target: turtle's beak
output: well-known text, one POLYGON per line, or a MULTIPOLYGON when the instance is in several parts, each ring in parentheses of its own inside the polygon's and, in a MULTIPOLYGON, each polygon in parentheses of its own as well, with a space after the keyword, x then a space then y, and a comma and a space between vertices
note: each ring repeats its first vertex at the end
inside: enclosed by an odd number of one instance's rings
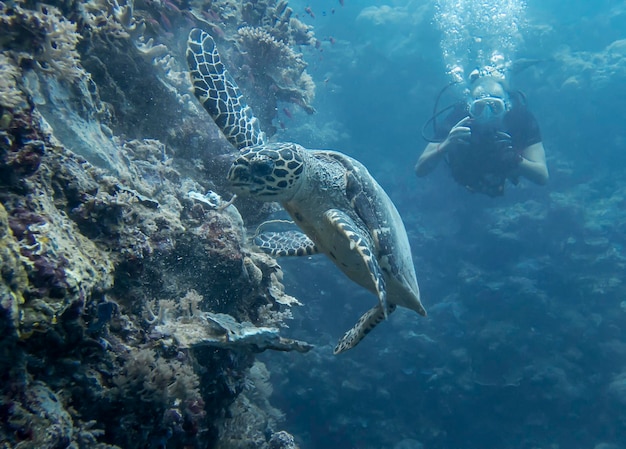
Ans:
POLYGON ((237 159, 231 166, 227 175, 227 178, 232 187, 234 192, 238 194, 244 194, 249 193, 251 181, 252 179, 249 164, 243 164, 237 159))

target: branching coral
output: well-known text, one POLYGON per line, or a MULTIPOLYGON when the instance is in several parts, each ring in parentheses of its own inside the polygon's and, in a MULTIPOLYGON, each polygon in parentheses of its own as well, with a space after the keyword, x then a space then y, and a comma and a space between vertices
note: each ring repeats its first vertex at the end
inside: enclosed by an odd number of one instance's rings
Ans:
POLYGON ((270 373, 265 364, 257 360, 250 368, 246 379, 248 383, 245 393, 247 397, 266 412, 265 414, 269 417, 270 424, 269 428, 274 428, 279 422, 283 421, 285 417, 283 413, 271 405, 269 400, 273 392, 273 387, 270 381, 270 373))
POLYGON ((229 409, 232 418, 223 421, 220 427, 220 441, 215 449, 256 448, 285 449, 298 449, 293 436, 284 431, 275 432, 274 428, 282 418, 280 411, 266 409, 265 404, 252 400, 244 393, 239 396, 229 409), (267 440, 269 436, 269 445, 267 440))
POLYGON ((84 3, 83 9, 82 20, 89 25, 90 31, 93 35, 111 42, 122 39, 127 39, 135 32, 139 33, 143 30, 141 24, 134 23, 133 18, 133 9, 131 5, 120 5, 117 1, 111 2, 104 0, 92 0, 84 3))
POLYGON ((311 27, 305 24, 293 16, 293 10, 288 5, 287 0, 282 0, 276 4, 275 0, 266 0, 264 1, 254 1, 242 2, 241 11, 241 15, 244 23, 252 27, 260 27, 271 34, 276 39, 288 45, 315 45, 315 38, 311 27))
MULTIPOLYGON (((154 37, 146 37, 146 20, 142 17, 135 17, 134 13, 133 2, 121 3, 116 0, 94 0, 85 4, 84 20, 89 26, 91 37, 107 47, 113 48, 120 53, 129 52, 128 43, 132 44, 135 51, 146 63, 152 63, 155 59, 165 55, 169 52, 168 47, 163 43, 156 44, 154 37)), ((158 5, 160 1, 153 4, 158 5)))
POLYGON ((4 47, 20 53, 21 58, 27 59, 34 58, 36 65, 44 71, 70 83, 87 76, 80 64, 80 57, 76 48, 81 37, 77 30, 76 24, 66 19, 57 7, 40 4, 37 10, 22 9, 18 4, 10 8, 3 3, 0 7, 0 22, 4 47))
POLYGON ((45 38, 42 43, 42 50, 40 64, 42 68, 53 71, 57 77, 65 79, 71 82, 86 76, 86 72, 82 68, 79 62, 80 58, 76 47, 81 37, 76 30, 76 24, 69 21, 63 17, 59 9, 52 6, 40 5, 39 10, 40 17, 43 19, 44 33, 45 38))
POLYGON ((254 92, 254 96, 265 100, 256 102, 253 107, 267 130, 275 115, 278 101, 297 104, 310 114, 316 110, 310 105, 315 95, 315 85, 309 74, 305 72, 306 64, 301 55, 293 51, 288 45, 272 36, 269 32, 262 28, 244 27, 238 30, 237 42, 243 58, 242 69, 248 75, 241 83, 254 92))
POLYGON ((289 33, 291 38, 291 42, 295 45, 318 45, 318 42, 314 35, 310 27, 306 25, 302 22, 297 19, 291 18, 285 22, 281 22, 281 24, 288 23, 289 25, 289 33))
POLYGON ((166 357, 149 348, 133 348, 126 354, 121 370, 111 379, 115 387, 108 394, 113 405, 125 404, 124 408, 132 408, 121 425, 131 427, 140 425, 145 429, 140 437, 140 441, 130 441, 131 435, 120 435, 115 439, 126 447, 132 444, 141 447, 149 446, 149 441, 163 440, 163 444, 171 438, 188 439, 201 430, 201 421, 205 414, 200 391, 200 380, 190 363, 166 357), (152 418, 160 415, 160 423, 152 418))
POLYGON ((239 29, 238 34, 238 41, 251 66, 255 71, 268 70, 274 70, 277 71, 269 75, 275 78, 299 76, 305 68, 306 64, 303 60, 301 55, 296 53, 286 44, 278 40, 262 28, 244 27, 239 29))
POLYGON ((258 1, 250 1, 242 2, 241 11, 242 18, 244 22, 253 25, 260 25, 266 16, 269 7, 270 1, 266 0, 262 0, 258 1))
MULTIPOLYGON (((273 390, 269 380, 269 372, 264 364, 257 361, 250 368, 246 376, 244 391, 230 407, 232 418, 223 422, 220 430, 222 442, 217 448, 252 447, 267 447, 266 438, 271 435, 271 439, 279 438, 281 433, 287 436, 286 432, 273 433, 278 423, 284 420, 284 416, 281 411, 275 408, 268 402, 273 390)), ((279 449, 285 446, 274 446, 279 449)))
POLYGON ((131 395, 147 403, 157 403, 161 406, 173 406, 179 401, 186 401, 199 397, 199 380, 189 365, 185 365, 174 359, 169 359, 158 356, 154 350, 145 348, 131 351, 127 356, 121 372, 113 378, 113 383, 117 386, 120 397, 126 397, 131 395))

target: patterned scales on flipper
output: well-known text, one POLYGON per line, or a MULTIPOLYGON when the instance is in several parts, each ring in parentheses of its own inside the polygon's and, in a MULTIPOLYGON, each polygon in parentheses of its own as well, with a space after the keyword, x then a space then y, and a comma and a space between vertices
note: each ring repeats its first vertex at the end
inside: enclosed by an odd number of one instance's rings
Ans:
MULTIPOLYGON (((379 254, 393 254, 392 231, 388 223, 384 223, 387 219, 384 214, 380 214, 380 206, 373 200, 377 198, 376 192, 372 188, 373 186, 362 182, 350 161, 346 161, 345 158, 339 157, 338 160, 343 163, 347 170, 346 177, 346 185, 345 192, 354 210, 361 220, 369 226, 370 233, 375 240, 374 244, 377 248, 379 254)), ((381 262, 381 269, 394 276, 400 275, 400 268, 394 258, 385 257, 381 262)))
POLYGON ((252 113, 251 109, 247 104, 236 83, 222 63, 213 38, 208 33, 196 28, 191 31, 188 38, 186 55, 195 95, 231 144, 238 149, 263 143, 265 138, 258 120, 252 113))
POLYGON ((372 246, 369 238, 357 227, 352 219, 345 212, 335 209, 330 209, 324 214, 324 218, 328 221, 330 225, 336 229, 336 234, 334 238, 335 245, 335 249, 339 254, 331 254, 331 257, 338 257, 340 263, 345 264, 356 256, 368 272, 377 294, 383 316, 386 318, 388 309, 386 288, 383 274, 375 255, 372 251, 372 246), (343 237, 344 242, 341 242, 343 237))
POLYGON ((316 254, 319 252, 317 247, 313 241, 303 233, 298 231, 286 231, 282 232, 264 232, 254 237, 254 243, 263 251, 276 257, 291 256, 303 256, 316 254))
MULTIPOLYGON (((355 326, 351 329, 340 339, 333 352, 334 354, 338 354, 350 349, 357 345, 365 336, 385 318, 385 313, 380 305, 380 303, 366 312, 358 321, 355 326)), ((391 314, 397 307, 395 304, 390 304, 386 314, 391 314)))

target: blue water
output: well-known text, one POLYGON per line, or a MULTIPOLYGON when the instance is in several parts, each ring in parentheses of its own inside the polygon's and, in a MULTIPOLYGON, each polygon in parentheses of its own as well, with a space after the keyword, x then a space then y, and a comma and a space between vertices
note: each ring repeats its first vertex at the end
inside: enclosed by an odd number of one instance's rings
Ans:
POLYGON ((319 113, 312 117, 296 111, 276 138, 294 140, 310 148, 336 148, 362 161, 394 200, 406 224, 428 319, 401 309, 372 332, 358 347, 339 356, 332 356, 332 346, 376 300, 372 295, 353 286, 324 258, 283 260, 287 291, 304 302, 285 334, 314 342, 319 346, 309 354, 264 354, 275 387, 273 402, 286 412, 285 428, 299 437, 301 448, 418 448, 435 449, 626 448, 626 287, 623 280, 626 263, 626 126, 626 40, 626 6, 623 1, 528 1, 518 24, 519 34, 508 49, 511 59, 532 58, 541 62, 512 77, 512 87, 523 91, 541 126, 551 179, 544 188, 523 181, 519 187, 508 186, 504 197, 493 199, 468 193, 454 183, 443 166, 420 180, 413 175, 413 166, 425 143, 419 135, 440 89, 450 81, 442 46, 443 26, 436 21, 435 1, 362 2, 290 1, 302 19, 314 25, 323 50, 305 49, 305 57, 318 87, 315 106, 319 113), (303 10, 309 3, 317 17, 309 18, 303 10))

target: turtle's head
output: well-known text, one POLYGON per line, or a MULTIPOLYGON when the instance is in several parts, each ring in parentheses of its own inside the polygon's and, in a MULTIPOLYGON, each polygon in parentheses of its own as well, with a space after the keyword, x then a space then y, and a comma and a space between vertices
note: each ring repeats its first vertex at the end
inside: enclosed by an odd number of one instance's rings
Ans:
POLYGON ((295 194, 299 188, 304 174, 304 160, 303 155, 306 150, 302 147, 293 143, 272 143, 247 147, 242 150, 231 166, 227 177, 235 193, 243 195, 251 195, 259 199, 267 201, 289 201, 295 194))

